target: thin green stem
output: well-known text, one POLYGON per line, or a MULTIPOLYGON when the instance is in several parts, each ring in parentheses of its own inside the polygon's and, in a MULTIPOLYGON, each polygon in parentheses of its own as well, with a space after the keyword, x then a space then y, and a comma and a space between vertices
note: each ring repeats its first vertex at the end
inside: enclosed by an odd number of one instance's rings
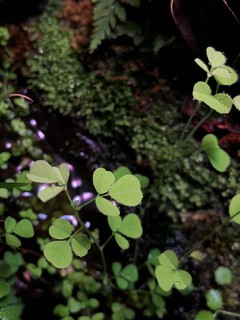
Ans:
POLYGON ((185 136, 186 133, 194 117, 197 113, 199 109, 201 103, 199 102, 198 102, 194 110, 191 115, 188 119, 188 120, 180 137, 180 140, 178 141, 182 142, 184 140, 185 136))
MULTIPOLYGON (((138 238, 137 240, 136 238, 134 249, 133 259, 133 263, 136 265, 137 264, 137 260, 139 248, 140 238, 138 238)), ((142 222, 144 214, 144 212, 143 208, 140 208, 140 218, 141 222, 142 222)))
POLYGON ((72 200, 69 193, 67 189, 66 188, 65 192, 68 199, 74 211, 74 215, 81 227, 88 235, 92 240, 98 249, 100 253, 102 262, 103 270, 103 283, 106 288, 108 283, 109 277, 108 275, 106 261, 103 251, 104 247, 100 246, 98 241, 94 236, 91 231, 87 228, 85 224, 81 219, 79 213, 80 210, 87 205, 91 203, 95 200, 95 198, 91 199, 82 205, 77 207, 72 200))
POLYGON ((101 247, 103 251, 105 247, 113 237, 114 235, 114 233, 112 233, 108 238, 101 246, 101 247))
MULTIPOLYGON (((193 119, 197 113, 200 107, 201 103, 199 100, 194 110, 191 115, 188 119, 188 120, 180 137, 179 141, 180 143, 184 140, 185 136, 186 133, 193 119)), ((210 77, 207 74, 207 77, 205 81, 206 85, 208 82, 210 77)))
POLYGON ((193 129, 186 138, 185 141, 187 141, 191 138, 192 138, 197 129, 212 115, 213 111, 213 109, 210 109, 210 110, 199 122, 193 129))
POLYGON ((217 317, 218 314, 222 314, 227 316, 231 316, 236 318, 240 318, 240 314, 238 313, 228 311, 222 310, 218 310, 214 313, 214 317, 217 317))

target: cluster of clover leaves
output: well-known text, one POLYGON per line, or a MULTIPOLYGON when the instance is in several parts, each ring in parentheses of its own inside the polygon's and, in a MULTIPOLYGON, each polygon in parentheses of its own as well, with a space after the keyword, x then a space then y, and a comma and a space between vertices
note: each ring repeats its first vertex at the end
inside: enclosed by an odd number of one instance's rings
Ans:
MULTIPOLYGON (((100 167, 94 171, 92 181, 97 195, 81 206, 71 199, 68 189, 68 184, 70 173, 68 165, 64 163, 54 167, 45 160, 36 160, 31 166, 26 178, 31 182, 42 184, 37 196, 41 201, 46 202, 54 198, 61 192, 65 192, 72 209, 72 213, 78 222, 76 226, 62 217, 54 219, 48 231, 51 238, 44 246, 43 251, 45 258, 56 268, 68 268, 76 257, 82 258, 88 254, 94 244, 99 251, 102 259, 103 275, 103 284, 109 280, 104 251, 106 245, 114 238, 121 251, 129 249, 131 240, 142 238, 143 230, 141 220, 137 214, 133 212, 121 215, 121 207, 133 208, 141 204, 143 196, 142 190, 147 181, 140 175, 134 175, 130 172, 125 170, 112 172, 100 167), (106 221, 111 231, 110 237, 103 243, 85 224, 81 218, 81 209, 94 201, 98 211, 106 217, 106 221)), ((193 96, 198 102, 195 110, 185 127, 180 138, 181 144, 191 138, 197 129, 214 111, 223 114, 229 113, 233 105, 240 110, 240 95, 232 99, 228 94, 219 92, 219 86, 230 86, 238 80, 237 72, 226 64, 226 58, 224 54, 211 47, 207 47, 208 65, 198 58, 194 61, 207 73, 206 82, 200 81, 195 84, 193 90, 193 96), (192 119, 202 105, 210 107, 210 110, 202 120, 188 133, 192 119), (210 78, 215 79, 216 89, 214 95, 208 82, 210 78)), ((174 251, 168 250, 162 252, 155 250, 155 256, 151 259, 146 264, 161 290, 168 292, 174 287, 178 290, 183 290, 191 286, 192 280, 191 274, 181 268, 182 261, 190 255, 194 256, 194 248, 179 259, 174 251)), ((230 164, 230 157, 219 145, 217 137, 212 134, 206 134, 201 143, 201 148, 206 154, 213 167, 220 172, 224 172, 230 164)), ((31 221, 25 218, 17 222, 14 218, 8 217, 5 221, 4 227, 6 243, 13 247, 18 247, 22 244, 18 237, 29 238, 35 235, 31 221)), ((122 291, 139 280, 139 269, 135 262, 124 266, 119 262, 115 261, 112 266, 112 271, 117 285, 122 291)), ((232 199, 229 206, 229 220, 240 224, 240 194, 236 194, 232 199)), ((16 184, 6 182, 0 184, 0 193, 4 195, 7 189, 13 188, 16 184)))
MULTIPOLYGON (((201 105, 207 105, 210 109, 206 116, 201 120, 198 126, 193 129, 189 136, 193 135, 199 125, 200 125, 209 117, 210 117, 213 111, 217 112, 219 114, 227 114, 231 111, 233 104, 240 111, 240 95, 236 96, 233 98, 228 94, 224 92, 219 92, 220 86, 230 86, 234 84, 238 81, 238 75, 235 70, 226 64, 226 57, 222 52, 218 51, 211 47, 208 47, 206 51, 208 60, 208 65, 198 58, 194 60, 206 73, 206 78, 205 82, 201 81, 197 82, 194 86, 192 94, 194 99, 198 101, 195 111, 191 117, 189 123, 198 110, 201 105), (210 86, 208 83, 212 77, 215 81, 215 93, 213 94, 210 86)), ((226 152, 219 146, 217 137, 213 134, 206 134, 201 143, 201 148, 206 154, 210 162, 215 169, 220 172, 224 172, 230 164, 230 158, 226 152)))
MULTIPOLYGON (((80 211, 83 207, 72 201, 68 194, 67 184, 70 172, 67 165, 63 163, 58 167, 51 166, 49 163, 43 160, 38 160, 33 163, 27 176, 30 181, 40 183, 46 185, 38 192, 38 197, 44 202, 48 201, 63 191, 66 192, 72 206, 75 215, 80 225, 76 228, 69 221, 62 218, 57 218, 49 228, 49 233, 53 240, 47 243, 44 248, 44 252, 45 258, 57 268, 67 268, 71 263, 74 256, 83 257, 87 254, 94 242, 97 246, 101 253, 109 239, 105 243, 101 244, 85 226, 80 217, 80 211)), ((143 230, 140 219, 136 213, 129 213, 121 218, 119 206, 135 207, 141 203, 143 195, 141 189, 141 182, 144 183, 140 175, 129 174, 125 172, 121 175, 118 170, 114 173, 103 168, 97 168, 93 174, 93 184, 97 194, 91 201, 95 201, 96 206, 100 213, 106 216, 108 224, 112 232, 110 238, 114 238, 119 247, 124 250, 129 249, 129 239, 137 239, 142 236, 143 230)), ((187 288, 191 283, 191 276, 188 272, 178 268, 178 259, 175 253, 169 249, 159 255, 158 262, 155 269, 155 275, 159 285, 163 290, 168 291, 174 286, 180 290, 187 288)), ((136 282, 138 279, 138 270, 135 264, 129 264, 123 268, 119 262, 115 262, 112 267, 118 286, 122 288, 126 288, 130 278, 130 282, 136 282)))

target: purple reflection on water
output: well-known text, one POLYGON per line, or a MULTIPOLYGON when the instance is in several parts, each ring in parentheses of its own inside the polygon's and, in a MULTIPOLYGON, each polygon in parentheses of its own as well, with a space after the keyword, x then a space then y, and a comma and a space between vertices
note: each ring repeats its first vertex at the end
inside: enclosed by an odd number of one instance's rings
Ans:
POLYGON ((38 214, 37 215, 40 220, 46 220, 47 218, 47 214, 43 213, 40 213, 38 214))
POLYGON ((29 197, 33 195, 31 192, 24 192, 20 195, 23 197, 29 197))
POLYGON ((49 185, 45 184, 42 184, 38 187, 37 191, 38 189, 38 193, 49 185))
POLYGON ((73 226, 77 226, 78 224, 77 219, 72 215, 65 215, 61 216, 62 219, 70 221, 73 225, 73 226))
POLYGON ((37 125, 37 123, 35 119, 32 119, 29 121, 30 125, 35 126, 37 125))
POLYGON ((73 198, 73 202, 76 202, 79 206, 81 204, 82 200, 81 196, 78 195, 73 198))
POLYGON ((37 129, 37 134, 40 140, 41 140, 45 139, 45 135, 42 131, 38 130, 37 129))
POLYGON ((6 149, 10 149, 12 146, 13 145, 9 142, 6 142, 5 145, 6 149))
POLYGON ((69 170, 72 171, 74 170, 72 169, 74 169, 72 165, 68 163, 66 163, 69 170))
POLYGON ((84 192, 82 195, 82 197, 83 201, 87 201, 94 197, 94 194, 90 192, 84 192))
POLYGON ((91 224, 89 221, 86 221, 85 224, 86 228, 90 228, 91 224))
POLYGON ((80 187, 82 184, 82 180, 80 179, 73 179, 71 182, 71 186, 74 188, 80 187))

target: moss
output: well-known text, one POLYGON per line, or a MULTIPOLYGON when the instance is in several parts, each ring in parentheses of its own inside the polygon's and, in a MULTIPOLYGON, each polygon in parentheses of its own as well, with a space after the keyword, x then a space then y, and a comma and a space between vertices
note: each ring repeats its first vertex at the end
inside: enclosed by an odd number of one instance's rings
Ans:
POLYGON ((28 63, 31 74, 29 82, 32 89, 36 91, 40 91, 42 95, 42 104, 51 108, 59 110, 62 114, 72 114, 77 115, 88 114, 88 108, 100 110, 104 105, 108 112, 113 112, 115 107, 123 104, 129 104, 131 97, 131 91, 126 85, 117 83, 113 84, 89 72, 85 69, 76 52, 71 48, 71 44, 73 35, 71 31, 62 27, 56 17, 50 17, 44 13, 38 24, 38 28, 42 35, 40 39, 37 41, 35 54, 29 58, 28 63))

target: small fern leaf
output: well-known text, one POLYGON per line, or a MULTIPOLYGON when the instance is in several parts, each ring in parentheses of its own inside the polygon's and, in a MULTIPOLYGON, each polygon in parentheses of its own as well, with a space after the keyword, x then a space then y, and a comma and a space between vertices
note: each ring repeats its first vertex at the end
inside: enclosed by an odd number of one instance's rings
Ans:
POLYGON ((115 14, 121 22, 125 22, 127 17, 126 15, 126 11, 124 7, 122 6, 117 2, 116 2, 114 6, 114 12, 115 14))
POLYGON ((139 0, 127 0, 126 3, 132 6, 137 8, 141 6, 140 5, 141 1, 139 0))

